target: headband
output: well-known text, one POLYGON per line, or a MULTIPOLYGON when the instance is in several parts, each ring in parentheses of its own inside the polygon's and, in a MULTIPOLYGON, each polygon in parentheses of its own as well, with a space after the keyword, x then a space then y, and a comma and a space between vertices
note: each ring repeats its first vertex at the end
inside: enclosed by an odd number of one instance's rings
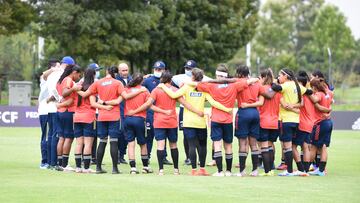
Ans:
POLYGON ((215 74, 219 76, 226 77, 228 77, 228 73, 219 71, 215 71, 217 72, 215 74))

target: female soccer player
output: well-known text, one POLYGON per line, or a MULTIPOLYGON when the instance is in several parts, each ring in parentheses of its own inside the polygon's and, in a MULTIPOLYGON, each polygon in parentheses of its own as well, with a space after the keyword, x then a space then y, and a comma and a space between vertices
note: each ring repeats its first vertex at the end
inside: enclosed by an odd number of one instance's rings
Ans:
POLYGON ((147 101, 150 95, 149 91, 142 91, 141 92, 142 88, 141 84, 143 80, 143 75, 139 73, 135 73, 132 80, 128 84, 128 86, 122 94, 123 95, 126 93, 135 92, 137 91, 141 93, 134 97, 127 99, 125 105, 125 119, 124 124, 126 141, 128 142, 128 150, 129 162, 131 169, 130 174, 137 174, 139 173, 136 168, 135 155, 135 137, 137 140, 137 144, 140 145, 141 153, 141 157, 143 165, 142 173, 153 173, 152 169, 148 165, 148 155, 145 134, 145 126, 146 110, 131 115, 128 113, 132 110, 135 110, 147 101))
MULTIPOLYGON (((92 95, 83 99, 80 95, 77 95, 75 105, 76 103, 76 108, 74 116, 74 135, 76 139, 76 143, 75 156, 76 167, 75 172, 80 173, 80 172, 89 173, 95 173, 90 167, 91 155, 92 147, 94 140, 95 133, 96 112, 96 108, 110 110, 114 107, 112 106, 103 106, 96 103, 96 96, 92 95), (82 156, 84 160, 84 170, 81 169, 81 160, 82 156)), ((95 69, 91 68, 85 69, 84 79, 81 85, 82 86, 81 91, 86 91, 94 81, 95 73, 95 69)))
MULTIPOLYGON (((192 168, 191 175, 196 175, 205 176, 209 175, 205 169, 205 165, 207 150, 207 131, 205 118, 185 108, 183 116, 184 115, 183 129, 184 135, 188 141, 189 145, 189 154, 191 162, 192 168), (197 171, 197 160, 196 149, 199 154, 200 165, 200 169, 201 170, 197 171)), ((182 86, 178 91, 174 92, 169 88, 165 85, 161 83, 158 87, 162 88, 171 98, 176 98, 184 96, 185 100, 195 108, 200 111, 204 113, 204 108, 205 100, 209 101, 211 105, 220 110, 227 112, 231 112, 233 108, 227 108, 217 102, 207 93, 197 91, 193 86, 187 85, 182 86)), ((192 72, 192 81, 197 82, 201 82, 203 78, 203 71, 197 68, 193 68, 191 72, 192 72)))
MULTIPOLYGON (((285 162, 287 166, 287 170, 277 175, 282 176, 294 176, 292 164, 293 160, 292 143, 292 138, 295 134, 297 130, 299 122, 299 114, 287 108, 281 106, 280 111, 280 115, 282 119, 282 123, 283 131, 281 135, 279 140, 283 142, 283 147, 285 162)), ((280 91, 282 95, 284 102, 290 106, 297 105, 301 104, 302 99, 302 95, 306 92, 306 88, 299 85, 294 74, 291 70, 285 68, 280 70, 278 79, 281 85, 273 85, 272 88, 276 91, 280 91)))
MULTIPOLYGON (((269 99, 265 99, 263 105, 259 107, 260 125, 260 132, 258 140, 260 143, 263 162, 265 173, 260 175, 268 176, 273 176, 272 168, 274 164, 274 149, 273 147, 280 133, 279 128, 278 119, 279 121, 279 112, 281 95, 280 93, 276 93, 273 98, 269 99)), ((260 81, 263 86, 262 88, 267 90, 271 89, 271 85, 274 79, 273 74, 271 68, 260 71, 260 81)))
POLYGON ((315 93, 315 97, 317 104, 315 105, 316 109, 315 114, 315 126, 312 133, 311 142, 311 159, 314 160, 317 150, 320 149, 320 157, 319 168, 314 171, 308 174, 313 175, 324 176, 325 174, 324 170, 325 170, 327 159, 328 158, 327 149, 330 145, 330 142, 333 124, 330 118, 331 104, 333 99, 331 94, 327 93, 326 89, 326 85, 324 80, 315 78, 311 80, 310 84, 313 89, 315 93))
MULTIPOLYGON (((235 123, 235 135, 238 139, 239 145, 239 157, 240 173, 243 177, 245 174, 245 166, 246 160, 248 153, 248 145, 251 149, 251 155, 253 167, 250 176, 258 176, 258 170, 257 170, 259 159, 259 155, 260 153, 257 146, 257 140, 259 136, 260 121, 259 114, 257 107, 262 106, 264 102, 264 98, 260 95, 263 91, 262 86, 258 83, 254 83, 244 90, 237 93, 237 97, 238 109, 236 116, 235 123)), ((249 77, 250 71, 248 67, 243 65, 239 65, 236 70, 236 73, 240 80, 245 80, 249 77)), ((263 147, 262 151, 268 151, 267 147, 263 147)))
MULTIPOLYGON (((212 107, 211 122, 211 138, 214 143, 214 156, 218 170, 213 176, 231 176, 232 161, 233 157, 232 151, 233 131, 233 117, 232 113, 228 113, 220 110, 216 108, 212 107), (222 164, 222 141, 224 142, 226 165, 226 171, 224 174, 222 164)), ((206 83, 203 82, 199 83, 195 83, 198 91, 206 92, 210 94, 214 99, 216 101, 228 108, 233 108, 238 91, 239 92, 248 87, 248 85, 258 81, 258 79, 250 79, 248 80, 241 80, 236 82, 236 79, 231 81, 235 83, 222 83, 224 84, 206 83)), ((228 68, 222 64, 217 67, 216 72, 216 77, 219 81, 219 79, 226 79, 228 76, 228 68)))
POLYGON ((106 70, 106 76, 103 78, 93 83, 86 91, 78 91, 78 94, 84 98, 93 95, 97 94, 103 105, 107 105, 107 101, 115 100, 118 99, 118 103, 116 105, 110 104, 109 105, 115 106, 109 111, 105 109, 99 109, 99 114, 97 124, 97 134, 100 139, 100 141, 97 152, 97 160, 96 173, 100 174, 102 173, 106 173, 106 171, 102 169, 102 163, 105 150, 107 144, 108 136, 110 137, 110 152, 112 160, 113 167, 112 172, 114 174, 118 174, 120 173, 117 166, 118 158, 118 138, 120 126, 120 111, 119 106, 121 95, 121 93, 125 90, 121 82, 115 79, 115 75, 118 71, 117 67, 111 67, 106 70))
POLYGON ((74 171, 74 169, 68 165, 69 155, 74 136, 73 123, 73 115, 75 111, 75 105, 74 101, 76 96, 75 81, 80 80, 80 67, 75 65, 73 66, 69 66, 66 68, 58 81, 57 88, 58 93, 63 97, 61 104, 57 104, 58 112, 58 118, 60 124, 58 128, 59 141, 57 147, 58 156, 59 162, 59 167, 61 164, 64 171, 74 171))

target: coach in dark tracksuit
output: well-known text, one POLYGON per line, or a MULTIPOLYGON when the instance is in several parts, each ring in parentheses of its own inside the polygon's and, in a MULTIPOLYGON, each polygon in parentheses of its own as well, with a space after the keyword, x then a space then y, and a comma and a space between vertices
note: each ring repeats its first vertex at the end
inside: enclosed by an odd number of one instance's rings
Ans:
MULTIPOLYGON (((120 108, 121 124, 120 128, 121 127, 119 140, 118 144, 119 152, 119 156, 118 163, 127 164, 126 159, 125 161, 124 156, 126 153, 127 145, 128 143, 125 138, 124 122, 125 118, 124 113, 125 105, 125 101, 122 101, 120 104, 120 108)), ((129 74, 129 68, 127 64, 125 63, 120 63, 118 67, 119 72, 118 73, 116 76, 116 79, 120 81, 124 86, 125 87, 132 79, 132 78, 129 74)))
MULTIPOLYGON (((160 83, 160 79, 162 72, 164 72, 166 67, 164 62, 160 61, 157 61, 153 66, 154 71, 152 75, 144 80, 143 84, 142 85, 147 88, 150 93, 151 93, 153 89, 155 89, 158 84, 160 83)), ((154 112, 149 108, 147 111, 146 120, 146 124, 147 134, 146 138, 148 154, 150 160, 151 154, 151 153, 154 137, 154 129, 153 125, 154 117, 154 112)), ((166 147, 165 149, 165 157, 163 163, 168 165, 172 165, 172 163, 166 159, 166 147)))

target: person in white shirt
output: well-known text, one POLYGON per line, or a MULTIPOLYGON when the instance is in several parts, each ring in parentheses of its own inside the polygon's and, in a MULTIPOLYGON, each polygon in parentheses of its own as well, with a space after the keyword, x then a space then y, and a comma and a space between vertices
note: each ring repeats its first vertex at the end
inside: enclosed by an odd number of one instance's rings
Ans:
MULTIPOLYGON (((40 144, 41 154, 41 160, 40 169, 46 169, 50 167, 51 161, 51 146, 53 131, 54 131, 53 126, 51 122, 49 122, 49 119, 52 119, 52 115, 48 115, 49 111, 56 110, 56 106, 52 105, 47 102, 47 98, 49 97, 49 92, 47 86, 47 81, 46 81, 48 74, 42 74, 40 77, 40 91, 38 99, 38 112, 41 129, 41 140, 40 144), (49 130, 48 128, 49 123, 49 130)), ((50 59, 48 63, 48 68, 47 73, 52 72, 48 70, 50 70, 59 66, 60 66, 59 60, 55 59, 50 59)), ((56 161, 56 154, 55 156, 55 163, 56 161)))

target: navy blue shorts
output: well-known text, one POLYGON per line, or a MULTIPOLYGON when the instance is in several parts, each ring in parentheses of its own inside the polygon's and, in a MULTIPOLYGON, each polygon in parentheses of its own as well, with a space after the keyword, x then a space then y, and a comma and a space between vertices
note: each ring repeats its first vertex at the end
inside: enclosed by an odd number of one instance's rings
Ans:
POLYGON ((279 137, 280 132, 279 129, 268 129, 260 128, 260 134, 258 139, 257 140, 257 141, 262 142, 270 141, 272 142, 276 142, 278 137, 279 137))
POLYGON ((179 121, 178 122, 179 130, 182 131, 184 127, 183 126, 183 119, 184 107, 180 107, 179 110, 179 121))
POLYGON ((292 144, 299 145, 297 146, 301 146, 305 143, 304 142, 308 144, 310 144, 310 133, 302 131, 298 129, 295 135, 296 136, 293 136, 292 140, 292 144))
POLYGON ((120 120, 116 120, 118 121, 97 121, 97 136, 101 139, 105 138, 108 136, 110 136, 110 138, 119 138, 120 134, 120 120))
POLYGON ((211 133, 210 138, 211 136, 212 141, 218 141, 222 140, 226 143, 232 143, 233 141, 233 125, 232 123, 226 124, 228 123, 219 123, 211 121, 211 133))
POLYGON ((332 129, 333 129, 333 123, 331 119, 327 119, 322 121, 317 125, 314 126, 313 131, 311 134, 311 144, 319 148, 320 148, 324 145, 326 145, 326 147, 329 147, 330 145, 332 129))
POLYGON ((140 145, 146 144, 145 131, 145 118, 136 116, 129 116, 125 117, 124 125, 125 133, 125 138, 127 142, 131 142, 135 140, 135 138, 137 139, 137 143, 140 145))
POLYGON ((249 136, 251 136, 257 139, 259 137, 260 125, 259 111, 255 108, 239 108, 236 115, 235 122, 235 136, 238 138, 246 138, 249 136))
POLYGON ((58 112, 58 121, 57 132, 59 136, 59 137, 70 138, 74 138, 73 120, 73 116, 74 112, 70 112, 67 111, 63 112, 58 112))
POLYGON ((177 142, 178 136, 178 129, 176 128, 154 128, 155 139, 158 141, 165 140, 167 137, 169 141, 170 142, 174 143, 177 142))
POLYGON ((96 133, 95 126, 95 122, 91 123, 74 123, 74 137, 77 138, 82 136, 87 137, 95 137, 96 133))
POLYGON ((297 131, 298 127, 298 123, 290 122, 283 122, 282 125, 282 132, 280 136, 280 141, 285 142, 291 142, 293 137, 294 137, 297 131))
POLYGON ((207 139, 207 129, 205 128, 192 128, 184 127, 183 130, 184 136, 188 139, 195 139, 202 140, 207 139))

